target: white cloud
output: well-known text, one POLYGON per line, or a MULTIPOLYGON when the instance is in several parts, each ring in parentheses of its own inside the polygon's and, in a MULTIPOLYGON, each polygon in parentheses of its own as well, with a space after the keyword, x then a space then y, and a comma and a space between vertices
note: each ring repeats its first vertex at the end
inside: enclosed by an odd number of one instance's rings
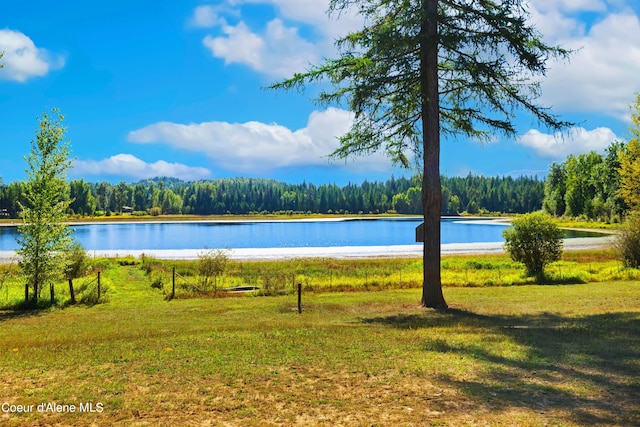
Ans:
MULTIPOLYGON (((640 21, 637 10, 632 9, 633 0, 528 0, 533 22, 549 43, 576 50, 568 62, 549 63, 550 69, 542 81, 542 96, 539 102, 560 112, 601 113, 628 120, 628 106, 634 98, 633 93, 640 90, 640 21)), ((240 63, 271 77, 289 77, 295 72, 303 71, 322 58, 336 56, 333 40, 362 26, 363 19, 355 13, 357 7, 330 19, 326 13, 329 1, 309 0, 227 0, 221 3, 226 9, 239 13, 244 5, 265 4, 273 7, 278 17, 270 22, 266 30, 259 32, 242 21, 235 25, 221 24, 222 35, 206 37, 203 41, 215 57, 224 59, 226 63, 240 63), (312 35, 302 37, 300 29, 306 26, 312 35)))
POLYGON ((534 7, 543 11, 556 10, 560 10, 568 12, 601 12, 606 10, 607 8, 605 1, 601 0, 530 0, 534 7))
MULTIPOLYGON (((312 113, 309 117, 306 127, 294 131, 275 123, 269 124, 254 121, 240 124, 214 121, 201 123, 183 124, 163 122, 153 124, 129 133, 128 138, 130 142, 145 144, 154 143, 164 143, 182 150, 205 153, 218 167, 240 173, 252 173, 265 172, 284 167, 301 167, 315 165, 328 165, 329 161, 328 155, 340 146, 337 137, 345 133, 351 126, 353 115, 345 110, 330 108, 325 111, 312 113)), ((348 166, 378 170, 388 170, 389 162, 382 154, 359 158, 348 166)))
POLYGON ((533 149, 540 157, 563 159, 570 154, 577 155, 587 153, 593 150, 600 153, 614 141, 619 139, 611 129, 602 127, 591 130, 587 130, 581 127, 573 128, 573 129, 566 134, 559 133, 551 134, 546 134, 534 129, 530 130, 520 137, 518 142, 533 149))
POLYGON ((263 58, 264 42, 261 37, 251 32, 243 22, 235 26, 225 25, 222 29, 226 37, 216 37, 206 36, 203 41, 203 44, 210 49, 213 56, 224 59, 226 64, 233 63, 241 63, 248 65, 252 68, 260 70, 265 66, 263 58))
POLYGON ((27 36, 20 32, 7 29, 2 29, 0 32, 0 52, 4 52, 2 59, 4 66, 0 71, 0 80, 11 80, 20 82, 24 82, 32 77, 43 76, 47 74, 51 69, 60 68, 64 65, 64 59, 61 57, 53 57, 44 49, 36 47, 33 41, 27 36))
POLYGON ((190 25, 194 27, 201 27, 203 28, 212 27, 219 24, 219 19, 218 14, 214 7, 209 5, 203 5, 195 8, 193 15, 190 21, 190 25))
POLYGON ((339 37, 362 26, 363 19, 354 13, 348 12, 332 18, 327 16, 328 1, 308 0, 229 0, 216 6, 201 6, 195 9, 191 24, 200 23, 200 27, 216 27, 222 34, 214 35, 207 35, 202 42, 211 52, 214 57, 224 59, 226 64, 235 63, 246 65, 258 72, 273 78, 290 77, 293 73, 305 71, 311 64, 316 64, 324 57, 335 56, 334 40, 339 37), (242 20, 233 25, 226 22, 222 16, 240 16, 241 6, 248 4, 264 4, 273 5, 278 17, 268 22, 263 30, 252 29, 242 20), (301 29, 308 30, 305 37, 301 36, 301 29))
POLYGON ((560 2, 545 0, 533 1, 532 15, 533 21, 547 41, 575 51, 567 63, 552 63, 547 75, 542 82, 542 104, 551 106, 558 111, 565 111, 606 114, 619 119, 629 120, 629 106, 634 98, 634 93, 640 90, 640 19, 637 12, 623 6, 611 12, 602 1, 590 0, 574 1, 564 0, 560 2), (596 13, 595 18, 590 23, 580 12, 596 13))
POLYGON ((362 27, 363 19, 355 13, 356 7, 337 15, 329 17, 327 14, 329 1, 309 0, 236 0, 235 4, 270 4, 277 8, 283 19, 311 26, 317 32, 324 35, 330 46, 334 39, 362 27))
POLYGON ((225 36, 215 37, 208 35, 204 38, 203 43, 211 52, 214 57, 225 59, 225 64, 236 63, 247 65, 256 71, 274 77, 284 77, 303 70, 318 60, 318 53, 316 47, 311 43, 306 41, 298 35, 297 29, 290 27, 286 27, 280 19, 274 19, 268 23, 263 34, 255 34, 243 21, 235 26, 226 24, 221 27, 225 36))
POLYGON ((165 176, 179 178, 185 180, 195 180, 207 178, 211 177, 211 171, 205 168, 193 167, 177 163, 169 163, 162 160, 152 163, 148 163, 130 154, 118 154, 99 161, 87 160, 75 160, 72 173, 80 176, 95 175, 103 175, 124 176, 136 179, 141 179, 165 176))
POLYGON ((544 37, 544 39, 550 43, 558 43, 560 40, 565 41, 569 40, 573 37, 583 37, 585 33, 586 29, 585 25, 573 16, 568 14, 560 8, 560 4, 554 3, 540 5, 541 1, 535 1, 535 7, 530 7, 531 20, 535 27, 544 37), (554 7, 549 7, 553 4, 554 7))

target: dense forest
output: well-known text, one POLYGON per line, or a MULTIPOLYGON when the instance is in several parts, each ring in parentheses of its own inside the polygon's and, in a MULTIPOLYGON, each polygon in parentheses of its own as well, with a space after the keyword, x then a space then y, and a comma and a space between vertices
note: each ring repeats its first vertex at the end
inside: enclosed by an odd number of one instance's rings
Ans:
MULTIPOLYGON (((115 184, 107 182, 92 183, 81 180, 69 181, 70 215, 82 216, 130 214, 138 215, 185 214, 203 215, 291 213, 358 214, 395 212, 403 214, 422 214, 420 175, 409 178, 392 178, 384 182, 368 182, 339 186, 335 184, 316 185, 311 183, 289 184, 271 179, 234 178, 187 182, 172 178, 157 178, 131 183, 122 182, 115 184)), ((628 150, 628 145, 623 142, 613 142, 602 155, 593 151, 586 154, 568 156, 564 162, 552 164, 545 181, 532 177, 486 177, 469 174, 465 177, 442 177, 443 215, 457 215, 461 213, 525 213, 542 209, 555 216, 565 216, 613 222, 620 222, 629 208, 620 195, 621 177, 621 159, 628 150)), ((0 216, 18 218, 23 197, 24 182, 5 184, 0 180, 0 216)))
MULTIPOLYGON (((290 184, 270 179, 236 178, 189 182, 171 178, 158 178, 132 183, 121 182, 117 184, 107 182, 93 183, 73 179, 69 184, 70 214, 81 216, 106 215, 129 213, 136 215, 185 214, 209 215, 214 214, 289 213, 295 212, 332 214, 396 212, 406 214, 418 214, 422 213, 421 202, 420 176, 409 178, 392 178, 384 182, 367 182, 342 186, 331 184, 315 185, 311 183, 290 184)), ((465 177, 442 177, 443 195, 443 215, 456 215, 463 212, 475 213, 490 212, 523 213, 541 209, 544 195, 544 183, 533 177, 488 177, 469 175, 465 177)), ((6 217, 18 218, 24 182, 13 182, 7 185, 0 185, 0 211, 6 217)))

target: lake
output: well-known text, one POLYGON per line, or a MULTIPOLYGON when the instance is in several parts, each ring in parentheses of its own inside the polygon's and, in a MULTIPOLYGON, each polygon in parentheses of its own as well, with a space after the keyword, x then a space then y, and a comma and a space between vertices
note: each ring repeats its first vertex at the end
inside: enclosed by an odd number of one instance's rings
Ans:
MULTIPOLYGON (((405 245, 415 244, 415 228, 422 222, 422 218, 396 218, 313 220, 265 221, 199 221, 159 223, 103 223, 71 226, 76 230, 73 236, 88 250, 135 250, 229 248, 274 248, 405 245)), ((489 220, 442 219, 442 243, 503 242, 502 233, 506 225, 489 220)), ((10 251, 18 248, 16 227, 0 227, 0 251, 10 251)))

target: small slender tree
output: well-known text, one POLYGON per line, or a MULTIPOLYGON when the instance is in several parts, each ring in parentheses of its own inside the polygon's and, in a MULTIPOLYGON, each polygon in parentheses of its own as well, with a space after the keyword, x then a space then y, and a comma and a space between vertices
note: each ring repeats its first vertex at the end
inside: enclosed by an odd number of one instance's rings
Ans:
POLYGON ((330 0, 329 12, 339 14, 353 8, 365 19, 365 27, 336 41, 340 58, 327 60, 322 64, 270 87, 278 89, 291 89, 322 81, 331 83, 334 89, 322 89, 317 101, 325 105, 346 103, 356 116, 351 129, 340 138, 340 147, 332 154, 339 158, 382 150, 395 162, 408 167, 413 158, 422 172, 422 201, 424 217, 423 280, 422 306, 436 308, 447 308, 441 286, 440 257, 441 245, 440 220, 442 201, 440 174, 440 135, 461 135, 488 140, 496 131, 513 137, 518 133, 513 121, 518 113, 529 113, 543 125, 557 131, 570 125, 535 103, 539 93, 538 76, 544 76, 548 59, 567 57, 570 52, 560 47, 547 45, 530 22, 526 0, 330 0))
POLYGON ((28 178, 24 186, 24 204, 20 204, 22 223, 18 229, 20 235, 18 239, 19 247, 17 252, 20 257, 20 265, 25 281, 25 305, 31 304, 35 306, 43 286, 60 279, 64 271, 65 259, 64 255, 72 243, 71 235, 72 231, 64 221, 69 204, 68 187, 66 180, 66 172, 71 165, 69 142, 63 140, 66 131, 62 124, 63 118, 58 109, 53 109, 52 114, 58 117, 52 118, 46 113, 41 117, 35 141, 31 141, 31 152, 25 159, 28 165, 26 171, 28 178))

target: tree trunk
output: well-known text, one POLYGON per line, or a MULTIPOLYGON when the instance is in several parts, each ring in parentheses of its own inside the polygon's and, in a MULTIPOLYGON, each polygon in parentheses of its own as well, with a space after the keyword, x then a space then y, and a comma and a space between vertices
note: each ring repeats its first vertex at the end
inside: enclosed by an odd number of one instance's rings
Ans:
POLYGON ((25 284, 25 307, 28 307, 29 301, 29 286, 28 282, 26 283, 25 284))
POLYGON ((438 66, 438 0, 423 0, 422 6, 424 17, 421 33, 422 38, 420 48, 421 76, 420 80, 422 105, 423 165, 422 199, 424 220, 423 265, 423 283, 422 306, 440 309, 448 308, 442 292, 440 262, 441 264, 441 234, 440 221, 442 205, 442 194, 440 176, 440 134, 439 111, 438 66))
POLYGON ((74 292, 73 283, 73 279, 70 278, 69 280, 68 278, 70 296, 71 300, 71 304, 76 304, 75 294, 74 292))

